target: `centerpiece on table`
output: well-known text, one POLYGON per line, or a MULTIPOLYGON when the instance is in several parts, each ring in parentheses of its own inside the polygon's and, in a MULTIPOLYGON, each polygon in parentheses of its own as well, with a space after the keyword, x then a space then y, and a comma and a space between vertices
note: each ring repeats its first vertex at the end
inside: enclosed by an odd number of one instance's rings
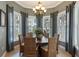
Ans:
POLYGON ((43 34, 43 30, 41 28, 37 28, 35 31, 36 36, 38 41, 41 41, 43 34))

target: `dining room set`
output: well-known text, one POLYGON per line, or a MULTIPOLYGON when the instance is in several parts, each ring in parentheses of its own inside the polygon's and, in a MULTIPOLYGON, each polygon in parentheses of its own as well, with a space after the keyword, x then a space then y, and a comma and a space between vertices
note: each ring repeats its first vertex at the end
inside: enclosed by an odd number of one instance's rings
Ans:
POLYGON ((58 44, 59 38, 59 34, 55 34, 54 36, 50 37, 49 38, 48 33, 46 33, 45 29, 42 33, 40 29, 40 31, 38 30, 36 30, 36 36, 34 37, 32 32, 27 33, 25 36, 21 35, 19 35, 19 48, 20 46, 19 55, 22 57, 56 57, 58 53, 58 44))

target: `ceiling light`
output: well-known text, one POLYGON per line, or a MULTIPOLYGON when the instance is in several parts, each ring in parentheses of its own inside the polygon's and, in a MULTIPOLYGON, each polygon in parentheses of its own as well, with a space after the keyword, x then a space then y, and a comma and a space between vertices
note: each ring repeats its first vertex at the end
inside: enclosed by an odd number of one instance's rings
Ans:
POLYGON ((42 6, 41 1, 40 3, 39 1, 37 6, 34 7, 36 8, 33 8, 34 13, 37 14, 44 14, 46 11, 45 7, 42 6))

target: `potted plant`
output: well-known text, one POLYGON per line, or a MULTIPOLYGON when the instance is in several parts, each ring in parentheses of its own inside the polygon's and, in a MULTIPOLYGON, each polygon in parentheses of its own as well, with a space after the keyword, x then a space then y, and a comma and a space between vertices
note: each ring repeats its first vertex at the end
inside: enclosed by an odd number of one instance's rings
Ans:
POLYGON ((41 28, 37 28, 35 31, 35 35, 36 33, 37 40, 41 41, 41 40, 43 33, 42 29, 41 28))

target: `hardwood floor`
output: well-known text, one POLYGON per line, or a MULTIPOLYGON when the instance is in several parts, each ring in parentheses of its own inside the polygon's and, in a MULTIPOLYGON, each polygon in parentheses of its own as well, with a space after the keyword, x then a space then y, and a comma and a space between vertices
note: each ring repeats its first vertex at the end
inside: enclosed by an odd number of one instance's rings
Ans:
MULTIPOLYGON (((18 44, 15 48, 15 50, 10 52, 6 53, 5 57, 22 57, 20 56, 19 55, 19 48, 18 44)), ((58 51, 59 49, 57 56, 58 57, 71 57, 71 55, 63 49, 60 47, 59 47, 58 51)))
POLYGON ((5 56, 6 57, 20 57, 19 54, 19 45, 15 46, 14 50, 10 52, 7 52, 5 56))
POLYGON ((71 54, 70 54, 66 51, 64 50, 66 49, 64 49, 60 47, 59 46, 58 51, 57 57, 72 57, 71 54))

